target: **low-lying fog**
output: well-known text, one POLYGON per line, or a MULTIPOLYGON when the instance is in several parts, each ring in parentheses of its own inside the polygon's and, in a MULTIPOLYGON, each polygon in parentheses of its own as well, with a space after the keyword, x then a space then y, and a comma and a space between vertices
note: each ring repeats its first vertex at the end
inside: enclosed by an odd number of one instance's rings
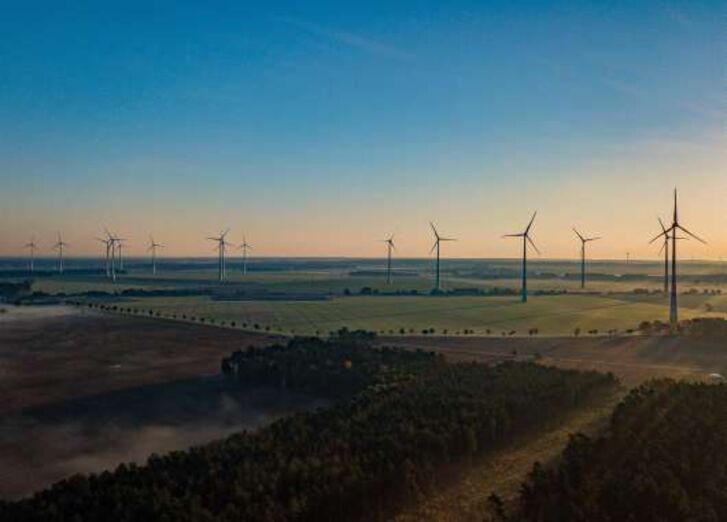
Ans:
POLYGON ((246 388, 220 377, 208 377, 146 387, 79 399, 33 409, 0 420, 0 498, 16 498, 27 495, 73 474, 95 472, 115 468, 119 463, 133 461, 142 464, 151 453, 164 453, 221 438, 241 430, 259 427, 291 412, 325 406, 327 401, 266 388, 246 388))

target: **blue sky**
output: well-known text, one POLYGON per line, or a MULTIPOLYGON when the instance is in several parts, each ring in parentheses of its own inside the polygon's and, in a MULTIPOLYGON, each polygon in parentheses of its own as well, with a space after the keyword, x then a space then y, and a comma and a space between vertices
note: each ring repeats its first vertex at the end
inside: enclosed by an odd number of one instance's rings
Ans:
MULTIPOLYGON (((540 208, 539 232, 545 256, 561 257, 575 254, 571 224, 622 239, 598 246, 603 257, 620 257, 626 248, 645 257, 654 254, 642 239, 653 231, 654 215, 667 212, 671 186, 680 185, 695 228, 716 234, 726 225, 718 213, 725 195, 725 69, 727 6, 722 2, 368 2, 357 5, 341 2, 214 3, 150 2, 116 4, 34 2, 5 7, 0 30, 0 254, 15 254, 31 234, 50 240, 60 228, 82 255, 94 251, 93 236, 105 225, 135 239, 139 253, 149 232, 166 239, 171 254, 207 254, 208 247, 201 238, 225 226, 254 238, 261 253, 272 255, 378 255, 376 240, 392 231, 400 235, 403 255, 427 255, 429 218, 460 239, 452 256, 516 256, 498 234, 520 227, 534 208, 540 208)), ((693 249, 699 257, 725 255, 727 248, 715 237, 710 251, 693 249)))

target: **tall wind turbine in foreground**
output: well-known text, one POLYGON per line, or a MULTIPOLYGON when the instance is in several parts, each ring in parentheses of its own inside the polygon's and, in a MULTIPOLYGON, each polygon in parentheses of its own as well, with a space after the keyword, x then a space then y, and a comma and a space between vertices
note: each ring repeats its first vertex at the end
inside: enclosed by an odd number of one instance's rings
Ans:
POLYGON ((537 212, 537 210, 533 215, 525 230, 521 233, 517 234, 507 234, 502 237, 521 237, 523 242, 522 267, 521 301, 524 303, 527 302, 527 251, 528 243, 533 247, 538 254, 540 254, 540 252, 530 237, 530 231, 534 222, 537 212))
POLYGON ((252 249, 252 246, 246 242, 246 239, 244 235, 243 238, 243 242, 239 247, 242 251, 243 271, 243 275, 246 275, 247 271, 247 254, 249 249, 252 249))
POLYGON ((220 282, 224 281, 226 277, 225 254, 226 246, 231 245, 226 241, 225 237, 229 232, 229 228, 225 231, 220 233, 219 237, 209 237, 206 239, 217 242, 218 258, 218 266, 219 280, 220 282))
POLYGON ((658 235, 649 242, 652 243, 660 238, 671 234, 672 243, 671 270, 671 283, 670 306, 670 322, 672 327, 676 327, 678 323, 677 284, 677 274, 676 270, 677 266, 676 260, 677 256, 676 243, 677 245, 676 236, 677 230, 680 230, 702 243, 707 244, 704 240, 692 233, 680 224, 678 218, 677 191, 675 187, 674 192, 674 198, 673 221, 670 227, 665 229, 662 233, 658 235))
POLYGON ((163 245, 155 242, 154 238, 150 234, 149 238, 150 242, 148 247, 147 252, 151 252, 152 275, 156 275, 156 252, 157 248, 163 248, 163 245))
POLYGON ((63 261, 64 249, 69 245, 63 241, 60 231, 58 233, 58 242, 52 247, 58 251, 58 273, 63 275, 64 268, 63 261))
POLYGON ((34 273, 34 258, 37 247, 34 236, 32 236, 30 242, 24 245, 24 247, 29 249, 30 258, 29 259, 29 269, 30 273, 34 273))
POLYGON ((430 249, 430 253, 436 250, 436 269, 434 291, 437 292, 441 289, 440 284, 440 243, 443 241, 456 241, 456 238, 448 238, 440 236, 434 224, 431 222, 429 222, 435 237, 435 241, 431 250, 430 249))
POLYGON ((395 250, 395 247, 393 239, 393 234, 387 239, 383 240, 387 246, 387 267, 386 284, 389 285, 391 284, 391 279, 392 257, 392 251, 395 250))
POLYGON ((586 243, 594 241, 601 239, 600 237, 587 238, 581 235, 578 230, 574 226, 573 230, 580 240, 581 242, 581 289, 585 289, 586 267, 585 269, 586 249, 586 243))

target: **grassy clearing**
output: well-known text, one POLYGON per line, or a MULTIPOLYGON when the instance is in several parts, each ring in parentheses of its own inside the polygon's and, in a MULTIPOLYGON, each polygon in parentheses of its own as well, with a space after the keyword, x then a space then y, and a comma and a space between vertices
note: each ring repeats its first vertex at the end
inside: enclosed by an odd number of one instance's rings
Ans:
POLYGON ((525 477, 532 468, 534 462, 548 463, 555 459, 566 445, 570 435, 577 432, 590 434, 595 433, 604 427, 611 412, 624 392, 618 391, 607 395, 591 404, 569 414, 561 421, 541 431, 535 436, 523 437, 495 454, 481 459, 468 468, 463 470, 450 487, 441 489, 434 495, 419 502, 416 507, 395 517, 393 522, 437 521, 442 522, 478 522, 489 520, 490 510, 488 498, 493 492, 507 503, 514 500, 525 477))

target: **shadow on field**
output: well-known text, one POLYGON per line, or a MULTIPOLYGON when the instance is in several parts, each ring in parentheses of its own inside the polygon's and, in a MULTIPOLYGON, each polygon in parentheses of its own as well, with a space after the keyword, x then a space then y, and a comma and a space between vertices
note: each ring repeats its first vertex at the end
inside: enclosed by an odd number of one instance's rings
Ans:
POLYGON ((19 411, 0 420, 0 498, 18 498, 75 473, 97 472, 114 468, 120 463, 132 461, 142 464, 151 453, 164 453, 221 438, 244 429, 255 429, 289 413, 324 406, 327 401, 304 395, 288 393, 270 388, 249 388, 218 376, 179 380, 169 383, 149 385, 64 401, 19 411))

